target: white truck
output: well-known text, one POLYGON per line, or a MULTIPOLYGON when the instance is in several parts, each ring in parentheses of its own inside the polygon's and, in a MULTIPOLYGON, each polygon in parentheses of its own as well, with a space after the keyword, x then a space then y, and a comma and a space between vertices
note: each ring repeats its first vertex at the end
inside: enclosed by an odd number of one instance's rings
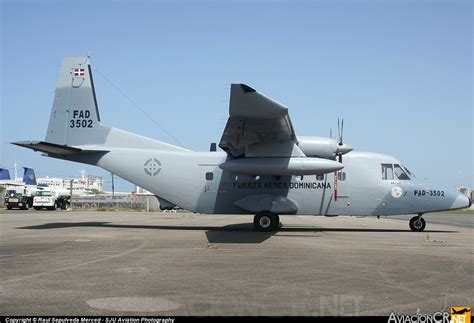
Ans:
POLYGON ((36 211, 44 208, 50 210, 55 210, 59 208, 63 210, 67 209, 69 205, 69 195, 62 195, 57 192, 53 190, 38 190, 35 195, 33 199, 33 207, 36 211))

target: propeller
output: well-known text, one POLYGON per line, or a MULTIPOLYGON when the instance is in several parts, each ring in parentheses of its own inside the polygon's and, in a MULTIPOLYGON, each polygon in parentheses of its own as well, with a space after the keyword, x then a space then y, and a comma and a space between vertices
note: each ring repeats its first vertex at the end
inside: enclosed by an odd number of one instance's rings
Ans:
POLYGON ((345 144, 343 144, 343 136, 344 120, 343 118, 339 119, 338 117, 338 134, 339 138, 338 147, 336 153, 337 158, 338 156, 338 162, 342 163, 342 155, 347 153, 353 150, 349 145, 345 144))
POLYGON ((338 145, 341 146, 343 145, 342 141, 343 137, 343 130, 344 124, 344 120, 342 117, 341 121, 338 117, 338 129, 339 141, 338 145))

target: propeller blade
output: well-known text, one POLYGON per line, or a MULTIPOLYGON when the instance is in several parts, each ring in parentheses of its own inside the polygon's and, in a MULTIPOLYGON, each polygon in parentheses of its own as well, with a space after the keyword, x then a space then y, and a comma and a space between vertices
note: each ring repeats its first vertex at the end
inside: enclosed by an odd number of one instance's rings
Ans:
POLYGON ((344 124, 344 120, 342 117, 341 122, 341 128, 340 141, 340 145, 344 144, 343 143, 343 132, 344 124))
POLYGON ((338 137, 340 143, 341 134, 340 129, 340 120, 338 117, 338 137))
POLYGON ((341 146, 343 143, 343 127, 344 121, 343 123, 343 118, 338 118, 338 135, 339 143, 337 143, 341 146))
POLYGON ((347 153, 353 150, 349 145, 345 144, 343 144, 343 139, 344 123, 344 119, 342 118, 338 118, 338 134, 339 138, 338 147, 336 153, 336 160, 338 160, 341 164, 342 162, 342 155, 347 153))

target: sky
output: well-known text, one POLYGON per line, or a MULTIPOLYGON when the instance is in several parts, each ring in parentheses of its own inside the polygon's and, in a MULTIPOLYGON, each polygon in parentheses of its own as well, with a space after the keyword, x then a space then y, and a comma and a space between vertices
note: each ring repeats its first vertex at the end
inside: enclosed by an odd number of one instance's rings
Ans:
MULTIPOLYGON (((230 83, 245 83, 287 106, 297 135, 328 136, 331 128, 337 133, 337 118, 344 117, 344 141, 356 150, 385 153, 396 157, 420 178, 452 188, 459 186, 474 187, 473 146, 473 100, 472 29, 473 5, 471 1, 452 0, 414 1, 406 0, 264 1, 43 1, 0 0, 1 55, 0 166, 13 172, 13 165, 33 167, 38 177, 79 176, 82 169, 91 175, 103 176, 106 191, 111 189, 110 174, 99 168, 45 157, 28 149, 14 146, 9 142, 24 140, 44 140, 62 57, 90 55, 101 118, 104 124, 198 151, 208 150, 210 142, 219 142, 228 114, 230 83)), ((116 180, 115 190, 130 191, 133 185, 123 180, 116 180)))

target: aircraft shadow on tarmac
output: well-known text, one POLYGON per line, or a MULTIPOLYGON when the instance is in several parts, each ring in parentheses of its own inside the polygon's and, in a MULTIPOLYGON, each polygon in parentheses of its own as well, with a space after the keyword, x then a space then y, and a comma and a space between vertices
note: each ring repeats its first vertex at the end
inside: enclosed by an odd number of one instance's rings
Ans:
MULTIPOLYGON (((205 231, 209 243, 261 243, 276 234, 280 236, 316 237, 311 235, 293 234, 297 233, 339 232, 384 232, 391 233, 404 232, 411 233, 410 229, 393 229, 349 228, 332 228, 310 227, 280 227, 278 232, 260 232, 256 231, 251 223, 234 224, 223 226, 181 226, 159 225, 116 224, 108 222, 78 222, 66 223, 58 222, 15 228, 18 229, 30 229, 34 230, 59 229, 77 227, 121 228, 126 229, 149 229, 158 230, 197 231, 205 231)), ((458 231, 424 230, 424 233, 458 233, 458 231)))

